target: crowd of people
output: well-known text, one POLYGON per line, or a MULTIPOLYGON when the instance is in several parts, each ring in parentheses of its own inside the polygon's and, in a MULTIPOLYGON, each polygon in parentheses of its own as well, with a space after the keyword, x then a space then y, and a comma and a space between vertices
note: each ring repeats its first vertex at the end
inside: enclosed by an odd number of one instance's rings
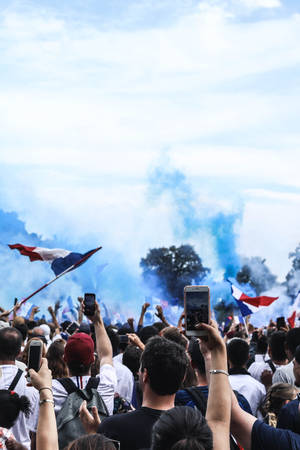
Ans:
POLYGON ((212 321, 208 324, 200 323, 197 327, 205 333, 201 338, 185 336, 184 313, 175 327, 168 324, 161 306, 157 307, 157 321, 150 326, 144 326, 144 316, 150 304, 144 303, 137 325, 131 317, 122 325, 105 325, 97 301, 93 316, 85 316, 83 299, 79 298, 78 320, 73 323, 66 321, 59 323, 54 309, 49 305, 50 320, 37 319, 38 308, 33 309, 28 319, 18 315, 19 305, 15 306, 12 317, 3 309, 0 316, 0 449, 25 450, 97 450, 211 450, 244 449, 265 450, 300 449, 300 406, 298 396, 300 384, 300 328, 283 324, 279 327, 272 321, 261 328, 232 323, 224 328, 212 321), (34 341, 38 341, 43 350, 39 370, 28 368, 28 357, 34 341))

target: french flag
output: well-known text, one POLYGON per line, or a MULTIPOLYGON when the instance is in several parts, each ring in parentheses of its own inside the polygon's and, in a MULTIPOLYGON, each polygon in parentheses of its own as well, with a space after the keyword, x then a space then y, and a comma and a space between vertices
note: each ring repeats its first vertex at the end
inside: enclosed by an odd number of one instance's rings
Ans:
POLYGON ((14 244, 8 246, 12 249, 17 249, 21 254, 29 257, 30 261, 46 261, 51 264, 51 268, 57 277, 64 272, 69 270, 70 271, 76 268, 83 263, 91 256, 96 252, 101 249, 101 247, 91 250, 83 254, 72 252, 68 250, 60 249, 52 249, 37 247, 25 246, 21 244, 14 244))
POLYGON ((258 311, 260 307, 265 307, 270 305, 280 297, 270 297, 266 296, 250 297, 243 293, 241 290, 231 283, 232 296, 234 297, 240 309, 241 313, 243 317, 250 315, 258 311))

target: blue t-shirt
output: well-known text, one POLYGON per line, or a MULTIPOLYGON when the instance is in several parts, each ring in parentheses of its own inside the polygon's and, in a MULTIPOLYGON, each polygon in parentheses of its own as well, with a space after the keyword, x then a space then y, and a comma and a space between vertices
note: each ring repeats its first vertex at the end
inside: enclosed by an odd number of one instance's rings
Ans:
POLYGON ((256 420, 252 427, 251 444, 251 449, 254 450, 300 450, 300 435, 296 434, 289 430, 284 430, 275 428, 270 426, 259 420, 256 420))
MULTIPOLYGON (((185 390, 183 389, 177 392, 175 398, 175 406, 180 406, 182 405, 187 406, 194 407, 196 406, 194 401, 190 394, 185 390)), ((242 409, 252 415, 251 407, 250 407, 249 403, 245 397, 241 394, 237 393, 237 399, 239 404, 242 409)), ((200 391, 203 395, 207 402, 208 396, 208 386, 198 386, 196 389, 200 391)))
POLYGON ((298 406, 299 408, 299 401, 300 400, 296 399, 290 402, 281 409, 278 416, 277 427, 278 428, 284 429, 288 429, 296 433, 300 433, 300 420, 298 406))

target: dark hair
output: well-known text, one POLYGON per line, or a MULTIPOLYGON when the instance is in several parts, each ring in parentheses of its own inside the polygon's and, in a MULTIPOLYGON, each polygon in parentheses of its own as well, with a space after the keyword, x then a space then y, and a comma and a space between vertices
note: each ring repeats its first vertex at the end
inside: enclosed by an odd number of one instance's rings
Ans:
POLYGON ((123 356, 122 363, 130 369, 134 376, 138 373, 140 364, 140 362, 142 351, 141 349, 137 347, 129 344, 123 354, 123 356))
POLYGON ((13 327, 8 327, 0 329, 0 359, 3 360, 14 361, 20 352, 22 343, 22 336, 19 330, 13 327))
POLYGON ((1 406, 0 411, 0 426, 6 428, 11 428, 14 424, 20 412, 24 412, 25 416, 28 417, 30 413, 30 402, 28 398, 24 395, 20 396, 16 393, 12 391, 6 390, 0 390, 0 402, 1 406))
POLYGON ((191 359, 192 366, 196 368, 201 375, 205 375, 206 374, 205 363, 204 358, 201 351, 200 350, 199 343, 196 339, 192 339, 190 342, 188 351, 190 355, 191 359))
POLYGON ((161 336, 162 336, 167 339, 172 341, 180 345, 185 349, 186 349, 187 345, 188 342, 186 338, 182 336, 182 335, 178 329, 179 328, 173 327, 167 327, 162 331, 161 336))
POLYGON ((248 359, 249 355, 249 347, 248 343, 244 340, 240 338, 233 338, 227 345, 227 350, 228 358, 232 365, 236 367, 241 367, 245 365, 248 359))
POLYGON ((288 399, 290 401, 296 398, 297 391, 296 387, 286 383, 276 383, 269 387, 263 403, 261 407, 261 411, 265 417, 264 421, 265 421, 270 425, 277 426, 277 417, 281 409, 285 404, 288 399))
POLYGON ((290 330, 289 330, 286 335, 286 345, 292 354, 294 356, 297 346, 300 345, 300 328, 294 328, 290 330))
POLYGON ((184 378, 188 363, 188 359, 186 353, 182 347, 177 344, 159 336, 155 336, 148 341, 141 357, 141 369, 142 373, 146 369, 148 374, 150 387, 157 395, 168 395, 175 394, 181 385, 184 378))
POLYGON ((68 320, 65 321, 60 324, 63 331, 65 331, 67 328, 72 322, 68 320))
POLYGON ((264 335, 262 335, 257 339, 256 354, 266 354, 268 346, 268 340, 266 336, 264 335))
POLYGON ((157 330, 159 334, 163 329, 167 327, 167 325, 166 325, 162 322, 156 322, 152 324, 153 327, 157 329, 157 330))
POLYGON ((24 323, 16 323, 15 325, 14 323, 14 328, 16 328, 21 334, 24 342, 28 334, 28 326, 24 323))
POLYGON ((213 450, 213 437, 212 432, 205 419, 202 415, 199 410, 186 406, 178 406, 163 413, 154 425, 152 431, 152 441, 151 450, 213 450))
POLYGON ((272 359, 276 361, 283 361, 287 359, 287 354, 286 356, 285 348, 286 332, 282 331, 277 331, 273 332, 269 339, 269 346, 271 351, 272 359))
POLYGON ((115 450, 116 448, 113 442, 109 439, 103 435, 96 433, 97 434, 85 435, 80 437, 72 442, 68 445, 67 450, 115 450))
POLYGON ((120 344, 119 337, 117 333, 117 331, 114 327, 110 325, 111 326, 106 327, 106 331, 111 343, 113 351, 113 354, 114 356, 118 354, 119 344, 120 344))
POLYGON ((48 366, 52 373, 52 378, 54 379, 66 377, 68 376, 68 370, 67 365, 63 358, 65 345, 65 341, 61 339, 57 339, 50 345, 46 354, 46 357, 48 361, 48 366))
POLYGON ((146 345, 146 344, 151 337, 158 335, 158 331, 155 327, 151 326, 145 326, 147 327, 143 327, 138 334, 142 342, 146 345))

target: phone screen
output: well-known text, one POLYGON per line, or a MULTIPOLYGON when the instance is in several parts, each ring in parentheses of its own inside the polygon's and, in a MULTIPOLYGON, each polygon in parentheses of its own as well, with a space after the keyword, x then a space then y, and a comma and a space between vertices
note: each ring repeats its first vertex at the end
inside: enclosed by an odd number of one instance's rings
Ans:
POLYGON ((79 324, 76 322, 71 323, 69 326, 68 326, 66 330, 70 335, 74 334, 75 331, 79 328, 79 324))
POLYGON ((85 310, 85 315, 89 316, 93 316, 95 312, 95 303, 96 297, 94 293, 87 293, 85 294, 84 295, 84 307, 85 305, 84 312, 85 310))
POLYGON ((43 344, 38 342, 38 345, 30 345, 29 349, 28 362, 28 369, 33 369, 37 372, 39 371, 40 367, 42 350, 43 344))
POLYGON ((200 322, 208 323, 209 319, 209 294, 208 290, 204 291, 198 291, 185 291, 186 305, 186 330, 192 331, 196 330, 196 324, 200 322))

